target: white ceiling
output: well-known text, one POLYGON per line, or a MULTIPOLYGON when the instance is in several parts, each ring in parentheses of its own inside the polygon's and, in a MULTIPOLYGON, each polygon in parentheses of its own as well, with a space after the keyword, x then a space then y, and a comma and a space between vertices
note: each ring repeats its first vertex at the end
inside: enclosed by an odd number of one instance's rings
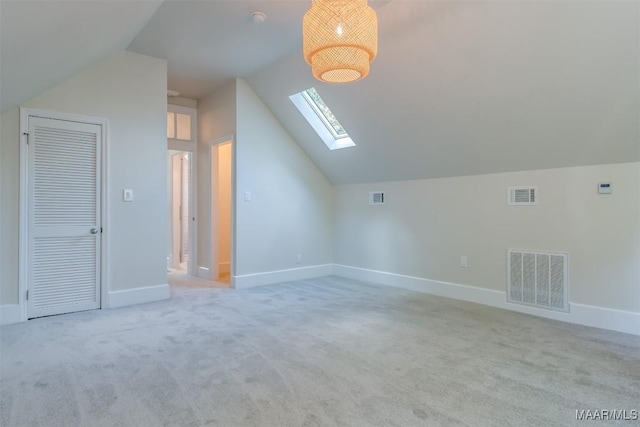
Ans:
POLYGON ((116 51, 124 50, 157 9, 162 0, 123 0, 119 1, 99 0, 83 1, 39 0, 0 0, 0 111, 5 111, 58 84, 116 51))
POLYGON ((184 96, 197 99, 206 96, 230 79, 249 75, 272 63, 276 60, 301 48, 302 18, 308 7, 307 1, 259 0, 211 1, 165 1, 151 20, 134 39, 127 50, 168 60, 168 87, 179 92, 184 96), (255 24, 250 21, 250 13, 258 10, 268 15, 265 23, 255 24))
POLYGON ((168 87, 194 99, 207 96, 229 79, 243 76, 332 182, 340 183, 424 178, 640 160, 640 1, 517 1, 399 0, 372 2, 379 16, 379 54, 367 79, 347 85, 329 85, 315 81, 301 55, 301 20, 311 0, 247 0, 101 1, 24 1, 0 0, 0 50, 2 111, 42 92, 117 50, 127 49, 168 60, 168 87), (315 85, 357 144, 355 148, 330 152, 297 111, 287 96, 315 85), (265 24, 251 24, 249 14, 258 9, 268 14, 265 24))
POLYGON ((379 53, 366 80, 346 85, 331 85, 315 81, 301 55, 296 52, 248 78, 249 83, 333 183, 347 183, 429 178, 631 161, 640 161, 640 2, 492 1, 403 2, 395 1, 379 9, 379 53), (358 146, 330 152, 289 100, 288 95, 315 86, 358 146))

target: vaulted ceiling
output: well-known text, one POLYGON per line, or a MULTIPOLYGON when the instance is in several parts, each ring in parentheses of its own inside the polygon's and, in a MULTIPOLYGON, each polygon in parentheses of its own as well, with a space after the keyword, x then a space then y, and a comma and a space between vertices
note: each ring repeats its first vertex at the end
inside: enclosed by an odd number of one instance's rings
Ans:
POLYGON ((249 83, 289 131, 334 183, 368 182, 467 175, 640 160, 640 2, 502 1, 401 1, 388 4, 378 10, 381 27, 379 35, 379 54, 367 78, 359 82, 343 85, 324 84, 314 80, 300 53, 296 52, 249 77, 249 83), (311 86, 318 90, 358 146, 329 152, 286 97, 311 86))
POLYGON ((231 78, 244 77, 282 123, 333 183, 341 183, 439 177, 640 160, 640 1, 438 1, 398 0, 371 2, 379 16, 379 54, 366 80, 346 85, 328 85, 314 80, 301 54, 301 18, 311 2, 306 0, 110 1, 25 1, 1 0, 0 5, 0 51, 2 111, 20 103, 116 51, 124 49, 168 59, 169 88, 196 99, 206 97, 231 78), (290 102, 288 96, 312 86, 317 88, 358 146, 330 152, 290 102), (255 9, 267 13, 266 23, 250 23, 249 13, 255 9))
POLYGON ((146 24, 161 4, 162 0, 126 1, 95 0, 89 1, 65 0, 0 0, 0 105, 3 112, 64 81, 80 71, 102 60, 108 55, 127 48, 133 39, 146 24))

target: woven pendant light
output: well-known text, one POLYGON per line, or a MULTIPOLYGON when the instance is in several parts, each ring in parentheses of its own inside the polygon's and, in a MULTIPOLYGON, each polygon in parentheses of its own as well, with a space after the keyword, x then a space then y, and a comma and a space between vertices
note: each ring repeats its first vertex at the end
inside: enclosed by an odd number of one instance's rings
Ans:
POLYGON ((311 66, 314 77, 322 81, 333 83, 342 83, 360 80, 368 75, 370 63, 374 60, 377 54, 377 17, 375 11, 367 5, 367 0, 312 0, 312 5, 305 15, 303 22, 303 51, 306 62, 311 66))

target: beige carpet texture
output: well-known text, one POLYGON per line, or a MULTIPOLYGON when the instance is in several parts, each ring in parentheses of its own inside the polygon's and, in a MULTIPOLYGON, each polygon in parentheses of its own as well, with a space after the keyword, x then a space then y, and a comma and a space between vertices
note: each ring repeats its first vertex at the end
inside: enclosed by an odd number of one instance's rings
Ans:
POLYGON ((99 310, 37 319, 0 328, 1 359, 0 424, 4 427, 41 426, 260 426, 507 426, 640 425, 640 421, 577 421, 576 410, 626 410, 628 415, 640 408, 640 337, 553 321, 508 311, 335 277, 327 277, 242 290, 215 287, 207 281, 191 282, 183 277, 173 283, 171 300, 110 310, 99 310))

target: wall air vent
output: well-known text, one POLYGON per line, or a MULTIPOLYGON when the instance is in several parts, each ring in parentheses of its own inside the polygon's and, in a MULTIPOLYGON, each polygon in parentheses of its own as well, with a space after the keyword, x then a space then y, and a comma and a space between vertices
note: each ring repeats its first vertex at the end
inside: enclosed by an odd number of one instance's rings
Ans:
POLYGON ((507 288, 507 302, 543 308, 549 310, 569 312, 568 298, 568 265, 566 253, 551 253, 515 250, 509 249, 507 253, 507 288))
POLYGON ((370 192, 369 197, 369 203, 372 205, 383 205, 385 202, 385 193, 381 191, 376 191, 374 192, 370 192))
POLYGON ((537 187, 508 187, 507 201, 508 205, 538 205, 538 191, 537 187))

